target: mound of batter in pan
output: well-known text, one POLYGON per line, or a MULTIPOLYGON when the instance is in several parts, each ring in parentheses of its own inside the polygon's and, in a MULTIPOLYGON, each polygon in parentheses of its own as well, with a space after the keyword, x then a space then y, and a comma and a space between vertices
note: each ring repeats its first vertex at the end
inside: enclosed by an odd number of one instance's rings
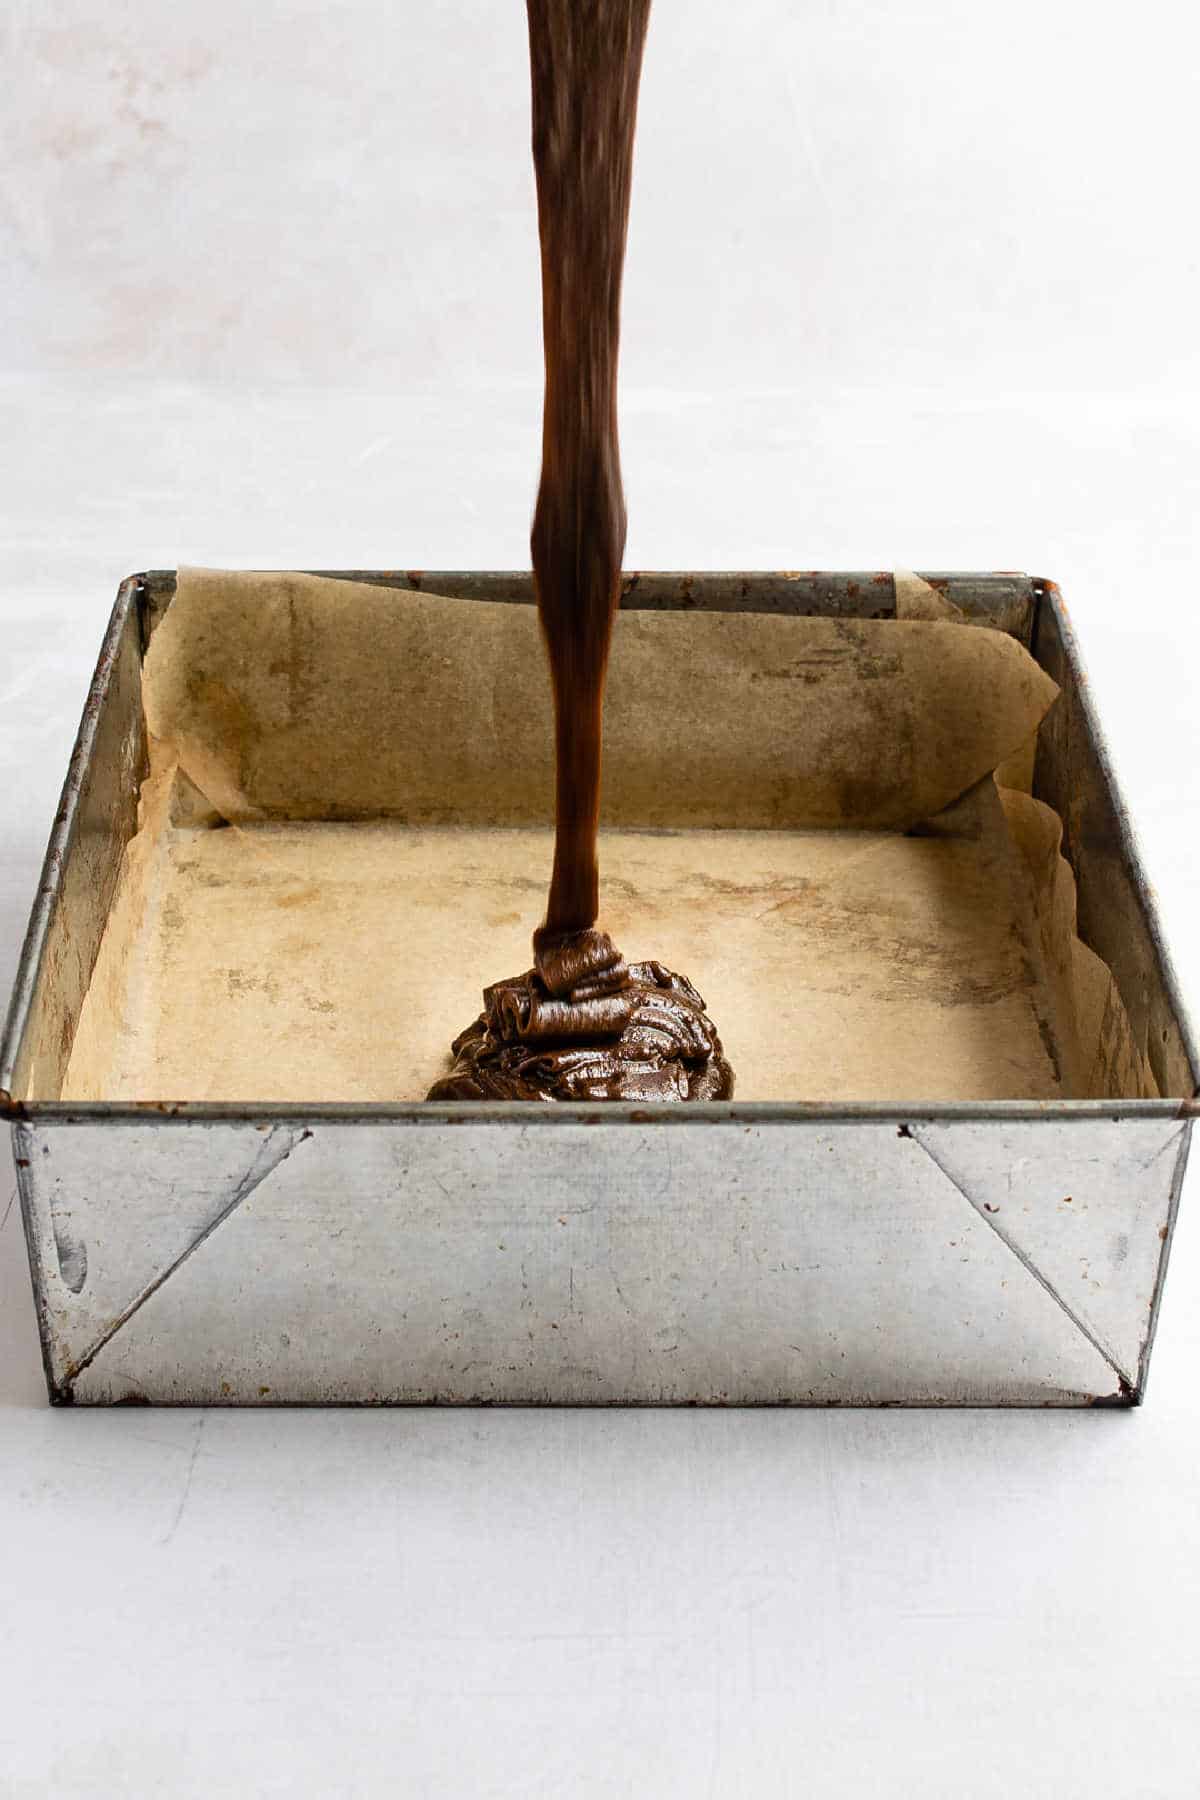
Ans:
MULTIPOLYGON (((734 1082, 718 1034, 691 982, 654 961, 626 965, 619 960, 598 973, 588 972, 564 994, 553 993, 537 969, 486 988, 483 1014, 453 1041, 454 1068, 429 1091, 429 1101, 503 1100, 648 1102, 728 1099, 734 1082)), ((548 959, 539 954, 539 966, 545 970, 548 959)))

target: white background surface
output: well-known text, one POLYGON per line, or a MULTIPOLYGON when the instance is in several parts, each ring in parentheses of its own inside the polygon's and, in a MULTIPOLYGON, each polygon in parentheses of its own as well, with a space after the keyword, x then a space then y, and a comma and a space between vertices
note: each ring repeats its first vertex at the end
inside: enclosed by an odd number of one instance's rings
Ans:
MULTIPOLYGON (((1194 1300, 1200 1242, 1194 1191, 1185 1201, 1147 1406, 1138 1414, 51 1413, 45 1409, 17 1214, 0 1198, 0 1790, 4 1795, 823 1796, 1194 1795, 1200 1746, 1200 1341, 1194 1300)), ((1125 9, 1066 0, 658 3, 647 55, 627 286, 623 419, 631 567, 1024 567, 1064 584, 1193 1009, 1200 1001, 1195 777, 1200 491, 1194 178, 1200 137, 1193 10, 1171 0, 1125 9)), ((0 18, 5 153, 0 169, 4 482, 0 534, 0 986, 7 988, 87 679, 117 580, 131 569, 178 564, 497 567, 523 564, 537 458, 539 347, 524 25, 517 1, 145 4, 7 0, 0 18)))

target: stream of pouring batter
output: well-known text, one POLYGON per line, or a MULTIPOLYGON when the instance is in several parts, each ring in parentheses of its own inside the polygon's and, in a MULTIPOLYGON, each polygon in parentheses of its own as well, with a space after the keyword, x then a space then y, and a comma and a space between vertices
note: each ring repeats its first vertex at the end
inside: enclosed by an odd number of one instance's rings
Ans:
POLYGON ((538 607, 553 685, 556 758, 556 837, 546 918, 534 935, 534 970, 485 990, 485 1011, 454 1043, 455 1069, 431 1090, 430 1099, 688 1099, 729 1097, 733 1081, 715 1029, 691 983, 653 962, 628 965, 598 923, 598 842, 604 685, 627 529, 616 429, 621 286, 630 196, 638 88, 650 0, 527 0, 531 63, 533 156, 537 181, 545 364, 542 466, 530 544, 538 607))
POLYGON ((532 86, 532 141, 538 196, 545 367, 542 466, 531 543, 538 608, 552 673, 556 744, 556 844, 546 920, 534 938, 536 967, 550 992, 562 993, 611 969, 610 983, 618 987, 623 969, 609 938, 594 929, 598 911, 597 837, 601 779, 603 694, 613 622, 618 603, 626 521, 618 448, 617 383, 621 290, 630 196, 637 97, 650 0, 528 0, 532 86))

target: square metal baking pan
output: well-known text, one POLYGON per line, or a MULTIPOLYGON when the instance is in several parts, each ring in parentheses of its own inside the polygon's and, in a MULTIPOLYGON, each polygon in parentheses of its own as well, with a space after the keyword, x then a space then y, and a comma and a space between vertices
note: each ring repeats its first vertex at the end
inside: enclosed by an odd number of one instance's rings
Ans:
MULTIPOLYGON (((1053 583, 1010 574, 926 576, 965 612, 1020 638, 1062 688, 1039 736, 1034 792, 1058 811, 1078 887, 1079 935, 1108 963, 1164 1099, 926 1105, 713 1104, 682 1107, 178 1104, 74 1104, 28 1094, 58 1094, 136 811, 146 749, 140 690, 143 650, 173 591, 174 575, 158 571, 122 583, 88 697, 31 919, 0 1054, 0 1105, 10 1126, 50 1398, 57 1403, 895 1404, 1128 1405, 1142 1400, 1200 1080, 1194 1047, 1062 601, 1053 583)), ((888 573, 627 574, 624 606, 887 618, 896 608, 888 573)), ((527 573, 341 572, 392 588, 531 604, 527 573)))

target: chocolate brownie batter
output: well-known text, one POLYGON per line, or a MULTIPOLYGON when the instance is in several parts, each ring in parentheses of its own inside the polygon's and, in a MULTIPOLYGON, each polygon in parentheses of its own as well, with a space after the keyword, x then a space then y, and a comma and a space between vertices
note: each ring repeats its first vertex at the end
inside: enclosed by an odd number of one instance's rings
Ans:
POLYGON ((546 919, 533 936, 534 969, 485 990, 485 1013, 454 1042, 455 1069, 432 1089, 429 1099, 722 1099, 732 1094, 732 1076, 696 989, 655 962, 627 965, 607 934, 598 928, 598 830, 604 684, 627 528, 618 452, 616 389, 621 286, 630 192, 637 93, 650 0, 527 0, 531 52, 533 140, 541 251, 545 379, 542 470, 530 543, 538 607, 553 682, 556 754, 556 843, 546 919))
POLYGON ((592 999, 556 999, 545 991, 534 972, 499 983, 484 992, 485 1012, 454 1041, 455 1069, 431 1089, 429 1100, 620 1100, 645 1102, 728 1098, 733 1085, 719 1040, 698 993, 689 982, 655 962, 628 965, 620 990, 592 999))

